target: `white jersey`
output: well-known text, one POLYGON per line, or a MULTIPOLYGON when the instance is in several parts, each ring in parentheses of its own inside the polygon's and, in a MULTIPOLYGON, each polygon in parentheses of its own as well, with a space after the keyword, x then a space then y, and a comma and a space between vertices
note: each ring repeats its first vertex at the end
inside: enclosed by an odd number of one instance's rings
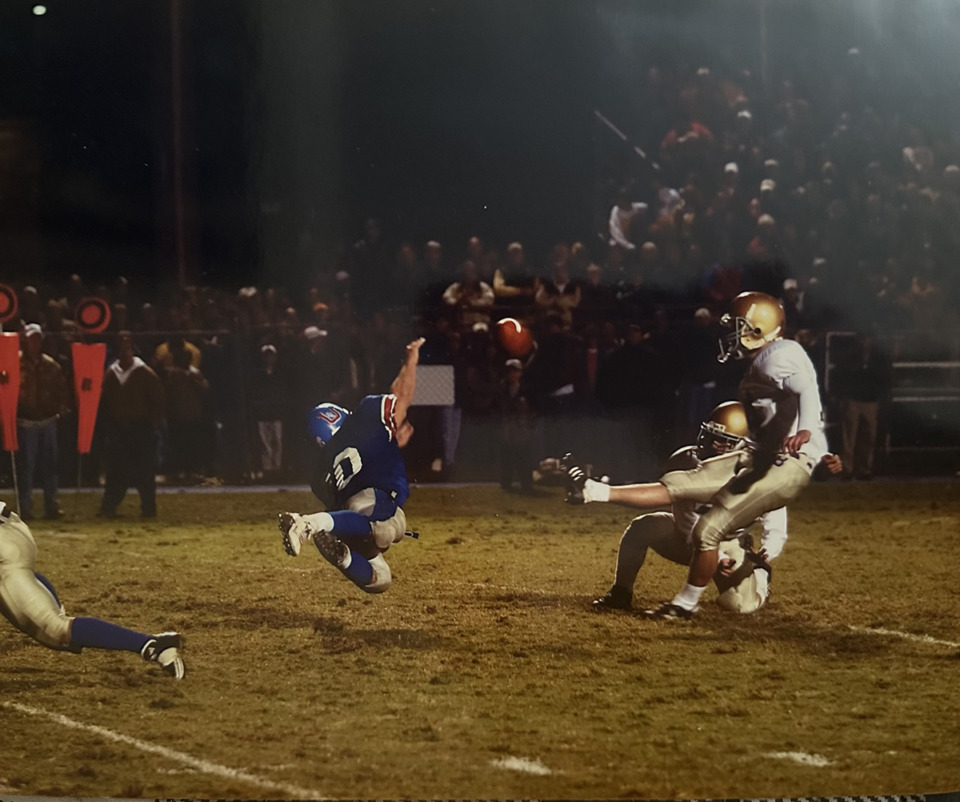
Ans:
MULTIPOLYGON (((761 544, 766 551, 768 559, 772 560, 781 553, 787 538, 787 507, 779 507, 760 516, 758 520, 762 525, 761 544)), ((676 528, 684 537, 688 545, 693 543, 693 529, 708 505, 689 499, 678 499, 672 503, 672 511, 676 528)), ((676 451, 668 460, 665 466, 665 472, 691 470, 699 466, 701 462, 696 453, 696 446, 691 445, 676 451)), ((730 534, 730 540, 739 538, 750 526, 730 534)))
POLYGON ((779 339, 765 346, 753 359, 740 384, 740 400, 746 411, 752 437, 760 453, 775 454, 780 452, 783 440, 803 428, 811 433, 811 440, 799 450, 817 464, 828 450, 824 429, 822 407, 815 368, 803 347, 793 340, 779 339))

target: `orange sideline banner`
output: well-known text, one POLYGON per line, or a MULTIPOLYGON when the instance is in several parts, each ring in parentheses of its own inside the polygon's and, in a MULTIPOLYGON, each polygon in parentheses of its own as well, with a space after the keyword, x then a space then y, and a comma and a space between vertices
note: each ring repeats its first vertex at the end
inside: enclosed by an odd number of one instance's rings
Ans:
POLYGON ((0 334, 0 419, 2 419, 3 447, 8 451, 18 451, 16 417, 21 379, 19 347, 19 337, 17 333, 5 332, 0 334))
POLYGON ((106 345, 102 343, 94 344, 71 343, 74 374, 74 381, 77 400, 78 431, 77 444, 78 454, 90 453, 101 393, 106 353, 106 345))

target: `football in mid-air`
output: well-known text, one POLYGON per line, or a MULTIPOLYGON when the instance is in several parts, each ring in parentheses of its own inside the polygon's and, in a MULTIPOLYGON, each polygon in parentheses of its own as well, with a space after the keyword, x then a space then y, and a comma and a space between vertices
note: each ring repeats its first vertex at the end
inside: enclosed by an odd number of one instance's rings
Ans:
POLYGON ((503 318, 497 324, 497 334, 500 345, 505 351, 513 357, 522 358, 528 355, 532 349, 534 344, 532 332, 528 327, 515 318, 503 318))

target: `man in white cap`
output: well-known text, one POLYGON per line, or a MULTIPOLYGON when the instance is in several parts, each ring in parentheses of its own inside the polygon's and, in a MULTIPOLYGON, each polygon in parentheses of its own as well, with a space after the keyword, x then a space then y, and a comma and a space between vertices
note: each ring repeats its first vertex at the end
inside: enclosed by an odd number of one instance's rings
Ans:
POLYGON ((781 299, 785 313, 785 328, 786 336, 791 337, 803 326, 803 293, 796 278, 788 278, 783 281, 781 299))
POLYGON ((31 322, 24 327, 22 348, 20 356, 21 381, 17 409, 17 435, 19 446, 17 461, 20 515, 27 521, 33 519, 33 484, 38 476, 44 492, 44 510, 46 519, 54 519, 62 516, 58 501, 58 443, 57 434, 58 420, 67 407, 66 385, 60 365, 52 357, 42 352, 44 336, 40 325, 31 322))

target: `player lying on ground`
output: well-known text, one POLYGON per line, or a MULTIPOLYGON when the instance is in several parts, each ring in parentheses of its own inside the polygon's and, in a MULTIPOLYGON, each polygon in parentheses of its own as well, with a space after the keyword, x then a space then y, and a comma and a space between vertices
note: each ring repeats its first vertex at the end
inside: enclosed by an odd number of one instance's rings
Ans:
MULTIPOLYGON (((634 584, 650 547, 663 558, 688 567, 693 556, 693 529, 706 506, 688 500, 674 502, 670 511, 651 512, 634 518, 623 534, 618 551, 614 584, 606 594, 592 602, 596 611, 631 609, 634 584)), ((768 600, 771 574, 770 562, 780 554, 787 539, 787 514, 785 506, 760 515, 762 530, 760 551, 754 552, 751 540, 744 530, 733 533, 719 545, 720 558, 718 569, 713 578, 719 592, 717 602, 725 610, 751 614, 768 600)), ((738 460, 730 455, 749 449, 749 430, 744 409, 737 401, 719 404, 702 424, 696 445, 684 447, 673 454, 665 465, 665 472, 696 469, 709 459, 713 459, 732 477, 738 460)), ((574 504, 584 503, 586 475, 578 466, 570 466, 566 502, 574 504)), ((825 461, 832 473, 840 472, 840 460, 833 455, 826 455, 825 461)))
POLYGON ((154 635, 137 632, 97 618, 67 616, 51 583, 34 569, 37 552, 36 542, 28 526, 5 504, 0 503, 0 611, 18 629, 48 648, 80 653, 83 648, 130 651, 138 654, 149 662, 157 663, 166 673, 178 679, 184 678, 185 668, 181 655, 182 639, 178 633, 170 632, 154 635))
POLYGON ((316 465, 311 476, 311 489, 328 511, 302 515, 294 512, 279 513, 279 524, 285 551, 292 556, 298 556, 303 544, 311 540, 322 556, 340 570, 349 580, 368 593, 382 593, 390 587, 393 576, 382 554, 406 534, 406 518, 402 507, 409 495, 408 481, 400 450, 409 442, 414 429, 407 419, 407 411, 414 395, 420 348, 424 341, 421 337, 407 345, 405 360, 387 395, 366 395, 352 413, 334 404, 321 404, 313 410, 308 426, 310 435, 316 444, 316 465))
POLYGON ((708 469, 709 461, 695 470, 667 472, 659 482, 611 488, 602 486, 583 491, 586 499, 624 503, 644 509, 667 507, 676 501, 687 500, 710 504, 693 529, 694 553, 685 585, 675 597, 649 613, 655 619, 691 619, 701 596, 719 566, 719 544, 763 514, 795 499, 809 483, 814 469, 828 451, 823 430, 821 402, 815 369, 804 349, 794 341, 780 338, 784 322, 784 309, 777 299, 760 292, 745 292, 735 298, 720 323, 730 331, 721 340, 720 362, 732 357, 752 360, 739 386, 739 399, 746 411, 753 449, 737 458, 740 467, 731 479, 728 472, 708 469))

